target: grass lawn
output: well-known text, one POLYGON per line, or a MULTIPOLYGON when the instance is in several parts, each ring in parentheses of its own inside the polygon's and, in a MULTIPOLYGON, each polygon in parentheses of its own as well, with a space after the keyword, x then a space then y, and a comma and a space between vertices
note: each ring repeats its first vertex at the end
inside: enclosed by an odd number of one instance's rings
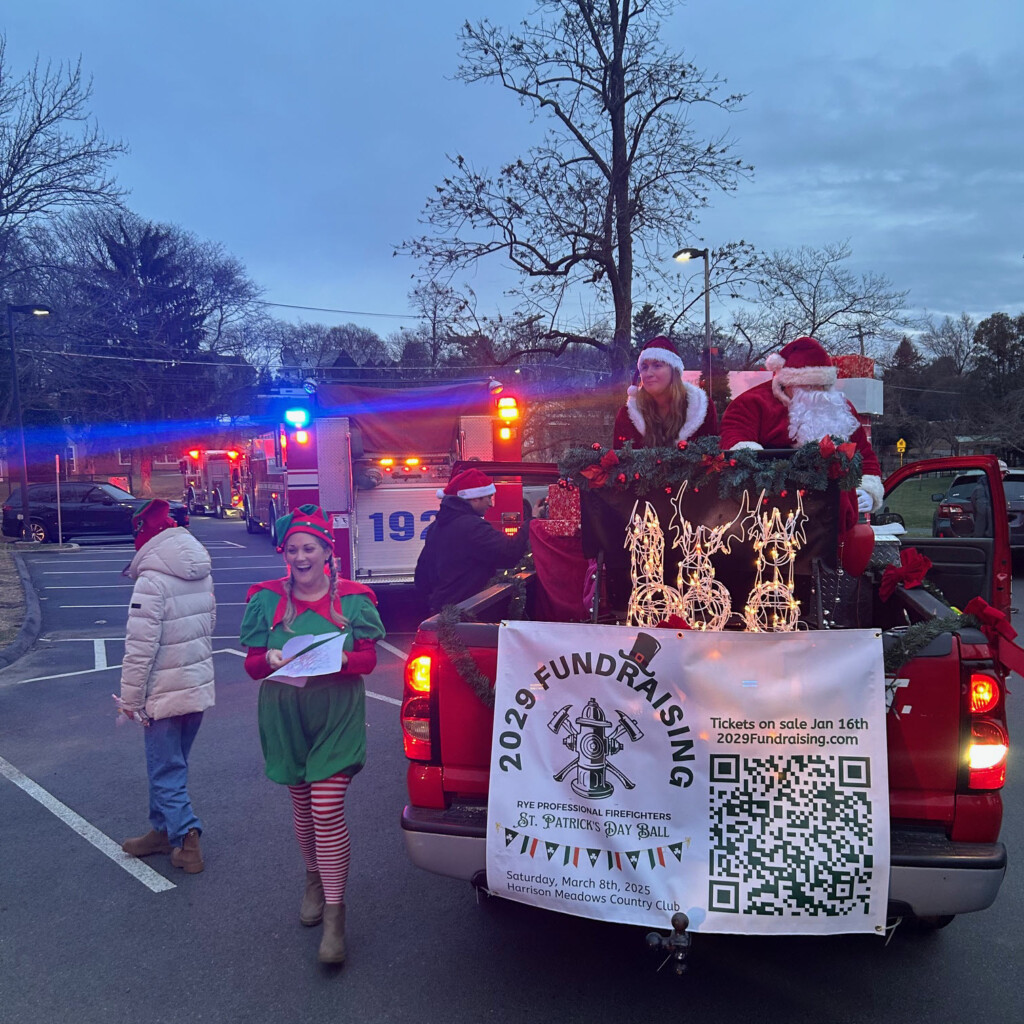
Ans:
POLYGON ((930 476, 910 478, 903 483, 886 498, 886 505, 889 511, 897 513, 902 516, 908 535, 915 536, 931 536, 933 517, 938 503, 932 500, 931 495, 935 493, 945 493, 954 478, 954 475, 930 476))

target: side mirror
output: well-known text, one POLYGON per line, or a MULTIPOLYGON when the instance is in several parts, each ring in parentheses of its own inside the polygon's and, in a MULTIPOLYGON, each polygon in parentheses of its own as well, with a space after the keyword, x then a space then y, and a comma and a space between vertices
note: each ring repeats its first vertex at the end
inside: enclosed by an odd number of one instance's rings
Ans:
POLYGON ((941 501, 944 496, 944 492, 939 492, 935 493, 932 493, 931 498, 932 502, 937 502, 941 501))

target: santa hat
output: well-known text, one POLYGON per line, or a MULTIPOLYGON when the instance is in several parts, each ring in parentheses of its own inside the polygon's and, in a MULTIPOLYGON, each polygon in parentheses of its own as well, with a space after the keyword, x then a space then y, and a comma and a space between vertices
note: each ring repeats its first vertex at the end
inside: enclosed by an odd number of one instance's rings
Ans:
POLYGON ((166 500, 157 498, 147 501, 132 518, 132 523, 136 550, 141 549, 143 545, 163 531, 170 528, 175 528, 177 524, 169 515, 170 505, 166 500))
POLYGON ((467 469, 453 477, 443 490, 438 490, 437 494, 440 499, 446 496, 455 496, 465 499, 485 497, 496 493, 496 488, 491 478, 481 471, 476 469, 467 469))
POLYGON ((324 541, 333 548, 334 540, 333 531, 322 509, 314 504, 304 504, 276 520, 276 535, 278 539, 277 551, 282 551, 289 536, 299 532, 308 533, 324 541))
POLYGON ((789 404, 789 399, 782 388, 801 385, 833 387, 837 380, 837 369, 819 342, 812 337, 803 336, 787 344, 777 353, 770 355, 766 361, 766 368, 773 372, 772 391, 783 404, 789 404))
POLYGON ((637 364, 638 370, 642 369, 644 363, 650 360, 657 360, 665 363, 678 370, 681 375, 685 369, 683 361, 671 340, 663 336, 659 336, 650 340, 641 351, 638 357, 637 364))

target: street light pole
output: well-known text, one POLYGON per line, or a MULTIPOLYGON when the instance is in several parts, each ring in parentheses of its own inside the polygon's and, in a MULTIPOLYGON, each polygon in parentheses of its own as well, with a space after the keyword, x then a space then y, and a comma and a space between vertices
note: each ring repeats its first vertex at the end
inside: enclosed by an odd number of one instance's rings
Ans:
POLYGON ((6 304, 7 321, 11 355, 12 381, 12 395, 20 442, 20 477, 22 512, 22 531, 26 538, 31 539, 28 488, 28 471, 27 454, 17 364, 17 355, 14 330, 14 314, 44 316, 49 315, 51 311, 48 307, 37 304, 26 304, 22 305, 6 304))
POLYGON ((705 318, 705 350, 708 356, 708 391, 710 396, 712 391, 713 379, 713 366, 711 346, 710 291, 710 249, 683 248, 676 252, 673 258, 680 262, 686 262, 693 258, 701 257, 704 261, 704 296, 705 318))

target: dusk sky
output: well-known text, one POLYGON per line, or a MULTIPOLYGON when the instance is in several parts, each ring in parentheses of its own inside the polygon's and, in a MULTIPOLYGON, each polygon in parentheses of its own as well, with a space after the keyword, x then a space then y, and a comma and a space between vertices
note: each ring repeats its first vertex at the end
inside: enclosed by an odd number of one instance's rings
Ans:
MULTIPOLYGON (((414 234, 424 201, 446 170, 445 153, 462 153, 478 167, 496 168, 540 135, 514 97, 497 86, 457 83, 458 27, 467 17, 511 25, 533 8, 520 0, 382 0, 374 4, 341 0, 181 0, 157 5, 129 0, 6 0, 0 28, 7 36, 8 73, 19 75, 35 60, 78 60, 94 82, 92 110, 103 132, 131 147, 113 168, 135 213, 179 226, 239 257, 271 302, 344 311, 274 310, 281 317, 333 323, 357 322, 386 335, 405 324, 414 262, 391 254, 396 243, 414 234)), ((802 0, 690 0, 665 24, 663 40, 695 63, 728 80, 728 90, 749 94, 741 111, 708 123, 734 136, 737 155, 755 166, 754 180, 718 199, 679 245, 718 245, 741 238, 766 250, 849 241, 853 270, 883 273, 897 289, 910 289, 909 306, 936 314, 1024 312, 1024 131, 1024 70, 1018 57, 1024 33, 1024 5, 1017 0, 860 0, 855 4, 802 0)), ((485 312, 510 308, 498 263, 469 277, 485 312)))

